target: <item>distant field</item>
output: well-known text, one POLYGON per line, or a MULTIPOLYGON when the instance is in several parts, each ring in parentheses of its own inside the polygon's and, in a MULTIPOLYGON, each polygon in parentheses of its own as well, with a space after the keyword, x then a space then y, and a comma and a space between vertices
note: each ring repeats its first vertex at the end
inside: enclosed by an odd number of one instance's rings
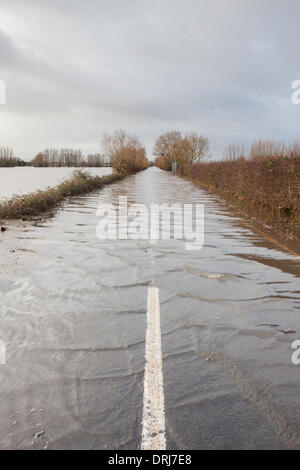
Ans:
MULTIPOLYGON (((8 198, 15 194, 26 194, 37 190, 55 186, 60 183, 63 179, 67 178, 77 169, 68 167, 54 168, 12 167, 14 168, 0 168, 0 200, 8 198)), ((98 175, 102 176, 110 174, 112 172, 111 168, 88 168, 86 171, 95 176, 98 175)))

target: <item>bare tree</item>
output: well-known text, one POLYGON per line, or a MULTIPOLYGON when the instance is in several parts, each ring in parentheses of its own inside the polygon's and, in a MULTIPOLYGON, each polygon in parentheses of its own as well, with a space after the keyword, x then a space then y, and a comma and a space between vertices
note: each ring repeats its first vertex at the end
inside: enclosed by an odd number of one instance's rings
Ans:
POLYGON ((253 143, 250 150, 250 158, 258 158, 273 157, 273 158, 285 156, 288 154, 288 150, 285 144, 280 142, 277 142, 269 140, 259 141, 253 143))
POLYGON ((230 144, 232 145, 228 145, 224 150, 224 159, 230 161, 232 161, 237 160, 241 158, 245 158, 246 156, 245 148, 244 144, 230 144))
POLYGON ((3 167, 24 166, 25 162, 19 158, 15 157, 12 149, 8 147, 0 147, 0 166, 3 167))
POLYGON ((171 168, 172 160, 176 160, 179 164, 194 163, 198 162, 208 157, 209 147, 209 143, 208 139, 194 132, 189 133, 182 137, 181 133, 177 131, 173 131, 161 135, 157 140, 154 149, 154 153, 158 156, 159 160, 156 161, 162 169, 171 168), (160 159, 165 158, 165 163, 160 159))
POLYGON ((179 131, 172 131, 163 134, 157 139, 154 147, 154 151, 153 152, 155 156, 160 157, 170 157, 170 153, 171 154, 175 144, 179 142, 182 139, 181 134, 179 131))
POLYGON ((34 158, 32 164, 33 162, 33 166, 38 167, 42 167, 46 166, 45 159, 45 154, 43 152, 39 152, 34 158))
POLYGON ((141 144, 136 136, 128 134, 122 130, 117 130, 112 135, 106 134, 103 135, 102 144, 104 148, 106 155, 109 159, 113 168, 120 173, 131 173, 148 167, 149 163, 146 157, 145 149, 141 144))
POLYGON ((89 154, 87 157, 87 159, 85 165, 89 167, 100 167, 104 166, 105 160, 104 155, 98 154, 89 154))
POLYGON ((196 163, 203 160, 209 156, 209 143, 208 139, 194 132, 193 133, 187 134, 184 139, 186 148, 186 159, 187 163, 196 163))

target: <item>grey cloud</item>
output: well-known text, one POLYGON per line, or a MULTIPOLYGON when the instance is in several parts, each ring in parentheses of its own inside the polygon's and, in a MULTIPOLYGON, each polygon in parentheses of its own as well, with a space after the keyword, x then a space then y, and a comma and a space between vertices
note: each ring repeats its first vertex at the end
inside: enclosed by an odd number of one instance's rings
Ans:
POLYGON ((90 150, 98 150, 99 137, 102 132, 118 126, 136 132, 145 142, 150 153, 156 135, 169 129, 197 130, 209 136, 213 155, 219 157, 224 146, 231 142, 264 138, 297 139, 300 108, 290 103, 291 81, 300 78, 296 54, 300 5, 296 0, 290 0, 286 6, 279 0, 209 0, 163 1, 153 0, 109 1, 49 0, 0 0, 0 79, 6 79, 8 91, 8 104, 0 109, 1 136, 4 143, 9 143, 24 156, 29 157, 45 145, 68 145, 75 142, 90 150), (18 136, 13 133, 14 121, 18 126, 18 136))

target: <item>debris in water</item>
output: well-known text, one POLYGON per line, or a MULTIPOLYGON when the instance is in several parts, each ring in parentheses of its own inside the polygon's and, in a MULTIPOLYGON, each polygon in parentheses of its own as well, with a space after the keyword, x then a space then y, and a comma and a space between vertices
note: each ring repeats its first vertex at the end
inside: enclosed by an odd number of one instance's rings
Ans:
POLYGON ((281 330, 283 329, 277 331, 284 333, 285 334, 294 334, 297 332, 293 330, 281 330))

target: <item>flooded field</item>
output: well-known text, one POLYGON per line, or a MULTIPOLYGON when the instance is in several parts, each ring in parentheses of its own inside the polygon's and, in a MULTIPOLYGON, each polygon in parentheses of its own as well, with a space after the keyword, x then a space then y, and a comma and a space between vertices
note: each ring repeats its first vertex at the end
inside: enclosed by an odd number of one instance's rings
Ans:
MULTIPOLYGON (((190 183, 154 167, 64 205, 55 217, 37 226, 27 226, 5 232, 0 239, 0 253, 2 260, 0 284, 0 337, 7 345, 7 364, 0 367, 0 448, 55 449, 139 449, 141 444, 145 358, 145 340, 148 287, 154 284, 159 288, 167 449, 271 449, 300 448, 300 367, 292 364, 292 342, 300 338, 300 260, 278 248, 243 226, 242 221, 216 198, 190 183), (154 246, 147 241, 100 241, 96 236, 96 210, 100 203, 118 204, 118 198, 126 194, 129 203, 205 203, 205 247, 200 251, 186 251, 184 241, 159 241, 154 246)), ((21 169, 24 175, 37 170, 21 169)))
MULTIPOLYGON (((0 201, 4 199, 9 198, 15 194, 24 194, 49 187, 53 187, 60 183, 64 179, 69 178, 76 169, 77 168, 70 168, 66 167, 54 168, 50 167, 46 168, 22 167, 5 168, 1 167, 0 170, 0 201)), ((103 176, 111 173, 111 168, 106 167, 104 168, 88 168, 85 170, 94 175, 98 175, 103 176)))

